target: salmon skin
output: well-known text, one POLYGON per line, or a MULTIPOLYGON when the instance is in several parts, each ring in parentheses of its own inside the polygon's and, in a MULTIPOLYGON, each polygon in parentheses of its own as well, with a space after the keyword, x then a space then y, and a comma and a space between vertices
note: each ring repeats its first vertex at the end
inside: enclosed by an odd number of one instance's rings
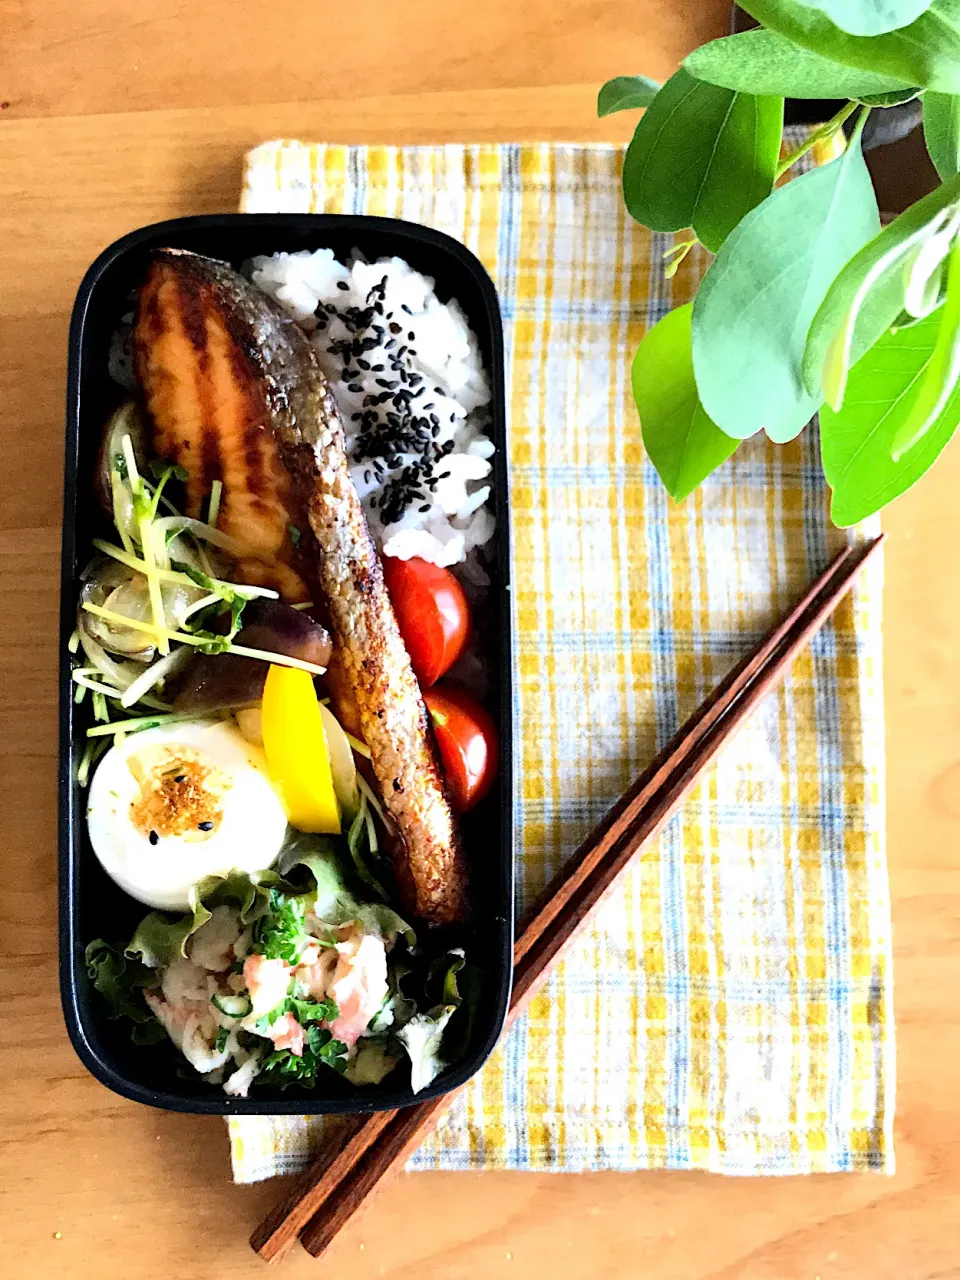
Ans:
POLYGON ((239 542, 238 571, 247 583, 274 585, 287 600, 322 599, 333 638, 330 686, 338 714, 358 728, 371 753, 371 766, 385 806, 399 833, 393 861, 404 905, 421 920, 439 925, 462 921, 467 915, 465 860, 437 758, 427 713, 395 617, 360 501, 348 472, 344 435, 338 408, 312 348, 302 330, 265 295, 226 264, 181 250, 155 251, 140 293, 133 340, 135 369, 142 388, 156 455, 185 467, 189 513, 198 517, 215 478, 223 484, 217 527, 239 542))

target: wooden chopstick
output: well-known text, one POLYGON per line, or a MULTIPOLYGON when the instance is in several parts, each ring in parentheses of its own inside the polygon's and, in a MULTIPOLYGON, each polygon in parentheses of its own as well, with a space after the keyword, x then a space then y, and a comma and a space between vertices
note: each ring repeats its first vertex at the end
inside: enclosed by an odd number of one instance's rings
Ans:
MULTIPOLYGON (((789 612, 723 680, 589 836, 522 923, 515 942, 513 990, 506 1025, 510 1027, 547 976, 559 956, 623 873, 636 852, 660 832, 705 770, 769 690, 781 679, 789 663, 829 616, 882 541, 883 535, 871 542, 843 549, 789 612)), ((379 1112, 348 1123, 333 1150, 327 1148, 251 1235, 251 1247, 269 1262, 280 1261, 299 1235, 307 1251, 318 1257, 370 1196, 394 1172, 399 1171, 435 1125, 455 1095, 448 1094, 399 1111, 379 1112)))

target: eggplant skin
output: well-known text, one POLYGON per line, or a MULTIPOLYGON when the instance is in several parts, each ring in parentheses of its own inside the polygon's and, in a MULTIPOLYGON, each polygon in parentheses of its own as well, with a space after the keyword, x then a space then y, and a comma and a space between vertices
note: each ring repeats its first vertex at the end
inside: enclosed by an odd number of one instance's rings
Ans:
POLYGON ((175 460, 186 469, 190 514, 199 515, 214 478, 223 480, 218 526, 244 547, 237 569, 246 582, 275 586, 287 600, 316 599, 334 640, 328 679, 338 716, 359 730, 371 753, 371 764, 385 807, 396 825, 395 869, 404 906, 422 921, 441 926, 465 920, 467 913, 466 864, 423 700, 385 587, 380 562, 348 470, 343 429, 336 403, 306 335, 274 302, 224 263, 174 249, 154 252, 140 296, 134 335, 134 365, 142 387, 156 455, 175 460))

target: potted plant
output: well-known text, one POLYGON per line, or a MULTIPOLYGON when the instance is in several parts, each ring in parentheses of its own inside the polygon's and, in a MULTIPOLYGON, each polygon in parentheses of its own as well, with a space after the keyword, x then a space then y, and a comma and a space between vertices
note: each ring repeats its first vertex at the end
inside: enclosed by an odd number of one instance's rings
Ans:
POLYGON ((647 452, 673 499, 681 500, 733 453, 740 441, 761 431, 778 444, 793 439, 819 411, 823 470, 832 492, 831 518, 847 526, 879 510, 919 479, 946 446, 960 421, 960 0, 745 0, 743 7, 762 25, 712 42, 693 52, 663 87, 643 77, 617 77, 599 91, 599 113, 646 107, 624 159, 623 192, 630 215, 656 232, 693 231, 669 251, 669 272, 697 240, 715 254, 692 303, 676 308, 646 333, 633 362, 633 386, 647 452), (921 103, 925 142, 942 182, 883 228, 861 144, 869 115, 916 99, 921 103), (781 159, 784 99, 840 99, 839 110, 781 159), (848 138, 840 156, 787 182, 778 182, 812 146, 844 130, 848 138))

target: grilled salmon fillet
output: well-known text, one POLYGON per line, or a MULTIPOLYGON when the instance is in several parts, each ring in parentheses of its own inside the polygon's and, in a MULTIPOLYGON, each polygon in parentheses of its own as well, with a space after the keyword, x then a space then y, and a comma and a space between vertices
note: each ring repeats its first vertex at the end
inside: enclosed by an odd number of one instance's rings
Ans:
POLYGON ((270 326, 278 327, 275 316, 259 317, 234 296, 228 268, 207 266, 207 260, 191 254, 166 251, 155 256, 140 295, 133 341, 134 366, 150 415, 156 456, 179 463, 186 469, 186 514, 199 519, 215 478, 223 483, 217 527, 239 543, 238 571, 249 584, 273 586, 291 603, 310 599, 306 584, 291 562, 296 558, 291 529, 304 514, 304 504, 282 462, 272 428, 285 391, 282 369, 272 369, 273 379, 263 376, 271 361, 270 326))
POLYGON ((304 332, 267 297, 224 263, 177 250, 155 252, 140 292, 133 342, 135 368, 142 388, 155 451, 186 468, 189 514, 199 515, 214 478, 223 482, 218 526, 241 545, 237 570, 247 583, 274 585, 287 600, 316 599, 323 602, 334 643, 329 682, 339 717, 357 728, 371 751, 371 764, 385 807, 399 831, 394 867, 405 904, 418 918, 438 925, 463 920, 466 914, 466 866, 421 693, 402 640, 361 504, 348 472, 344 436, 338 408, 304 332))

